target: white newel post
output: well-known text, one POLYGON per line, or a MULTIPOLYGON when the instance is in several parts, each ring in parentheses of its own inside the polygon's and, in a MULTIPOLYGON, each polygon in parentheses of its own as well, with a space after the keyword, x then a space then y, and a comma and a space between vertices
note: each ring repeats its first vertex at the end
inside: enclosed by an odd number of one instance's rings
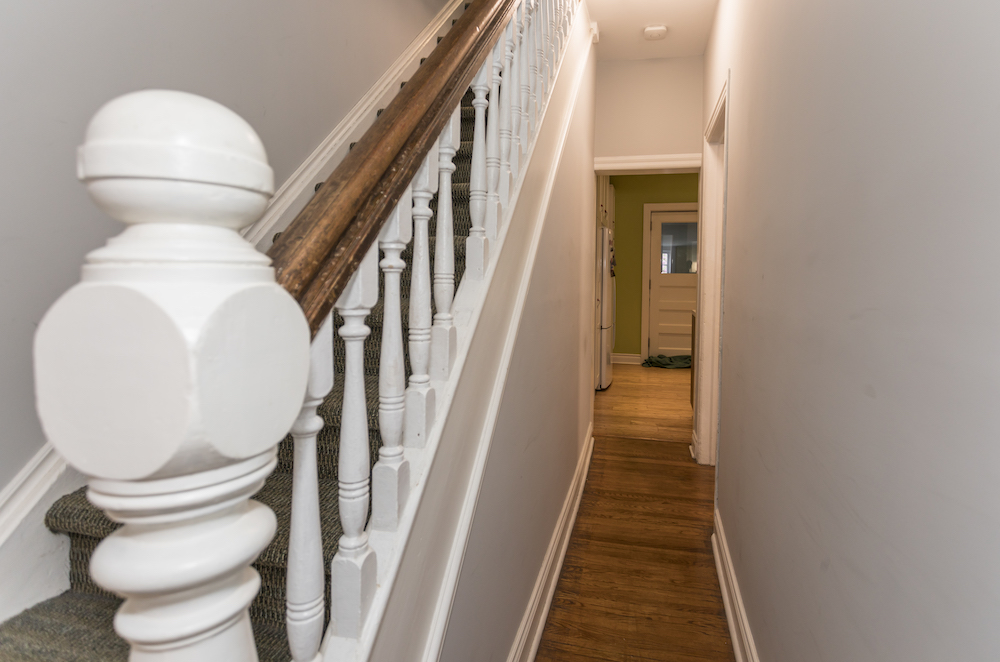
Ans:
POLYGON ((335 635, 354 638, 359 636, 373 599, 376 586, 377 566, 375 553, 369 543, 366 527, 370 492, 370 463, 369 436, 364 373, 364 342, 370 332, 364 321, 378 300, 378 247, 374 243, 335 304, 344 321, 338 332, 345 342, 345 361, 344 390, 338 462, 339 510, 343 533, 331 565, 331 629, 335 635))
POLYGON ((408 499, 410 483, 410 467, 403 450, 404 407, 406 382, 403 343, 400 278, 405 265, 400 255, 412 238, 412 193, 409 185, 379 235, 379 245, 385 255, 380 264, 384 275, 383 334, 380 352, 379 377, 379 423, 382 442, 378 461, 372 471, 373 490, 372 527, 381 531, 395 531, 398 527, 401 515, 408 499))
POLYGON ((290 651, 295 662, 308 662, 315 659, 322 639, 325 607, 325 572, 322 545, 317 458, 317 436, 325 425, 317 410, 334 386, 333 316, 331 311, 315 337, 311 347, 310 368, 306 396, 301 412, 291 430, 294 442, 293 482, 286 589, 286 625, 290 651))
POLYGON ((457 333, 452 312, 455 287, 454 224, 452 190, 452 174, 456 169, 453 159, 460 145, 461 109, 460 104, 455 110, 439 137, 439 176, 433 292, 436 311, 433 318, 432 336, 431 373, 434 379, 446 380, 454 364, 457 350, 457 333))
MULTIPOLYGON (((470 201, 469 206, 471 221, 470 235, 466 240, 466 277, 476 280, 483 280, 489 261, 489 243, 485 228, 486 223, 489 179, 488 153, 491 147, 496 154, 497 144, 496 138, 492 133, 487 140, 486 110, 488 105, 496 105, 493 99, 488 102, 486 97, 489 90, 489 75, 496 62, 496 49, 494 49, 494 56, 486 61, 471 85, 474 94, 473 105, 475 116, 470 184, 470 201)), ((495 128, 496 118, 494 114, 491 129, 495 128)))
POLYGON ((437 141, 434 142, 412 183, 414 234, 411 270, 408 340, 411 374, 405 397, 404 442, 406 446, 421 448, 425 445, 427 434, 434 422, 435 410, 435 391, 431 385, 429 372, 432 316, 431 309, 431 285, 429 261, 429 220, 433 212, 428 205, 438 187, 438 164, 437 141))
POLYGON ((132 662, 183 662, 255 661, 257 657, 247 609, 259 589, 260 578, 250 565, 271 539, 277 522, 270 509, 250 499, 276 464, 276 446, 296 420, 305 395, 309 361, 309 329, 298 305, 275 281, 269 261, 236 233, 260 217, 274 188, 263 145, 250 126, 226 107, 187 93, 153 90, 126 95, 108 103, 93 117, 78 156, 78 173, 95 203, 128 229, 88 255, 80 283, 64 294, 43 318, 35 338, 36 403, 47 437, 69 463, 89 477, 89 499, 124 526, 100 543, 92 558, 91 573, 98 585, 127 598, 115 617, 115 630, 130 643, 132 662))

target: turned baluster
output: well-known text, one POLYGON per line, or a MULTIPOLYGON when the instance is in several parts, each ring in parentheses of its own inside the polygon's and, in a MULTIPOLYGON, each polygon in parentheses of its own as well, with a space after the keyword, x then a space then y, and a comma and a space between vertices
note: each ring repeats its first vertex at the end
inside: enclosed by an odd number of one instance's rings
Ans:
POLYGON ((276 520, 270 509, 250 499, 276 465, 276 444, 285 436, 302 409, 309 369, 309 328, 297 303, 276 282, 268 260, 236 232, 261 217, 273 190, 273 177, 260 139, 243 119, 217 103, 186 93, 151 89, 117 98, 97 111, 78 154, 78 171, 94 203, 129 228, 87 256, 81 281, 52 305, 37 329, 34 348, 37 409, 46 435, 63 458, 89 478, 89 499, 122 526, 98 545, 89 568, 96 584, 126 598, 114 619, 116 632, 130 643, 132 661, 173 662, 221 659, 252 662, 258 660, 247 609, 260 587, 260 577, 250 565, 275 534, 276 520))
POLYGON ((368 514, 370 490, 370 466, 369 435, 364 373, 364 342, 370 331, 364 320, 378 300, 378 248, 373 244, 335 304, 344 321, 338 332, 345 343, 344 389, 338 460, 339 513, 343 532, 338 544, 338 549, 331 563, 331 630, 339 636, 355 638, 359 637, 376 589, 377 560, 365 529, 368 514))
POLYGON ((536 69, 535 74, 534 88, 537 106, 537 113, 536 118, 540 119, 541 112, 545 102, 546 61, 545 56, 545 35, 546 31, 544 9, 545 4, 544 0, 536 0, 536 27, 534 36, 536 69))
POLYGON ((433 292, 436 311, 433 318, 432 335, 431 374, 434 379, 443 380, 448 378, 455 360, 457 345, 457 334, 452 313, 455 285, 454 228, 452 188, 452 173, 456 170, 453 160, 460 143, 461 118, 459 105, 455 110, 438 138, 439 176, 433 292))
MULTIPOLYGON (((486 110, 488 105, 496 106, 495 98, 488 102, 486 97, 489 90, 489 80, 491 72, 496 66, 496 47, 493 56, 484 63, 473 82, 471 88, 474 94, 473 105, 475 116, 470 184, 470 200, 469 207, 472 226, 466 242, 466 276, 474 280, 482 280, 488 267, 489 253, 489 241, 486 234, 486 224, 488 197, 488 188, 492 188, 495 195, 495 185, 492 181, 488 153, 492 147, 495 156, 497 147, 496 135, 486 127, 486 110), (488 140, 486 135, 489 130, 490 136, 488 140)), ((495 129, 496 115, 491 112, 494 124, 490 128, 495 129)), ((493 168, 498 171, 499 163, 493 168)))
POLYGON ((524 47, 527 63, 527 69, 526 80, 521 84, 527 87, 528 94, 522 110, 526 113, 529 139, 533 138, 536 130, 537 114, 537 98, 536 94, 537 78, 537 51, 536 46, 537 0, 533 0, 529 5, 526 20, 524 47))
POLYGON ((384 279, 383 320, 383 334, 380 352, 379 377, 379 423, 382 442, 378 461, 372 471, 373 492, 372 525, 375 530, 396 531, 408 498, 410 482, 410 467, 403 450, 404 404, 406 384, 401 309, 400 278, 405 265, 400 255, 411 239, 413 230, 411 188, 408 186, 379 235, 379 245, 385 256, 380 263, 384 279))
POLYGON ((431 309, 431 283, 429 263, 429 246, 428 227, 432 212, 429 203, 438 187, 438 167, 437 140, 432 146, 412 183, 414 233, 411 275, 408 340, 411 374, 405 397, 404 445, 412 447, 423 447, 435 417, 435 391, 431 385, 429 372, 432 322, 431 309))
POLYGON ((493 50, 492 66, 490 70, 492 87, 490 91, 489 147, 486 153, 486 168, 489 175, 489 183, 486 196, 486 232, 489 237, 496 238, 500 231, 500 221, 510 195, 510 92, 509 79, 501 79, 500 74, 508 41, 501 36, 493 50))
POLYGON ((512 138, 511 155, 512 177, 516 180, 519 176, 520 170, 524 162, 527 143, 522 140, 522 121, 521 90, 522 70, 522 52, 520 44, 523 18, 525 3, 521 2, 512 18, 508 34, 508 47, 511 53, 511 59, 508 65, 505 52, 505 70, 511 73, 510 79, 506 82, 510 85, 511 109, 511 134, 512 138))
POLYGON ((315 659, 322 639, 325 607, 325 572, 322 547, 317 460, 317 435, 323 429, 324 421, 317 413, 317 409, 334 386, 333 339, 333 322, 331 313, 321 327, 311 345, 310 368, 305 400, 299 416, 291 430, 294 441, 293 483, 288 556, 286 596, 287 605, 286 618, 288 641, 293 660, 297 662, 309 662, 315 659))
POLYGON ((541 57, 540 61, 542 65, 540 69, 541 78, 539 90, 540 98, 544 107, 547 98, 549 84, 552 68, 552 62, 550 55, 552 42, 551 35, 552 24, 553 25, 551 12, 552 8, 551 0, 542 0, 542 29, 540 37, 540 42, 542 49, 541 57))

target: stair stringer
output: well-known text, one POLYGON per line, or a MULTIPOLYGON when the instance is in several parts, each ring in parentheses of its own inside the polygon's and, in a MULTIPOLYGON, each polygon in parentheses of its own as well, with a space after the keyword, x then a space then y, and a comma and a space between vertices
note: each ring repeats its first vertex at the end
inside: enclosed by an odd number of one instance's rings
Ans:
POLYGON ((379 588, 359 640, 328 636, 323 644, 323 656, 326 661, 361 660, 396 662, 403 660, 437 660, 458 580, 513 351, 551 195, 587 67, 591 43, 584 21, 576 19, 536 136, 511 198, 511 216, 491 249, 496 256, 483 281, 464 280, 457 291, 453 310, 459 339, 458 353, 451 380, 433 383, 442 403, 426 449, 409 452, 414 482, 398 533, 371 532, 371 542, 379 556, 379 588))

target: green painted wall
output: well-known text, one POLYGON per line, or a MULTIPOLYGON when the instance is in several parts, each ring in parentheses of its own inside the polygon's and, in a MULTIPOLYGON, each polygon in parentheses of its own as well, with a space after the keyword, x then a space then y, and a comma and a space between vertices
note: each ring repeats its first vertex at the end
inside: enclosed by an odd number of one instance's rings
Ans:
POLYGON ((611 182, 615 189, 615 244, 617 297, 615 353, 640 354, 641 334, 643 217, 643 205, 649 203, 667 203, 698 202, 698 173, 690 174, 612 176, 611 182))

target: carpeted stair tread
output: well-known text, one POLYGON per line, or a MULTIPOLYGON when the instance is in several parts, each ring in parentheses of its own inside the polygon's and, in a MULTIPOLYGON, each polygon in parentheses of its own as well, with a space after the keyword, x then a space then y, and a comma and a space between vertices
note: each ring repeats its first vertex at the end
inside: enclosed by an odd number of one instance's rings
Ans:
POLYGON ((0 659, 4 662, 37 662, 41 660, 48 662, 124 662, 128 659, 129 645, 113 633, 113 616, 122 600, 115 598, 77 592, 71 590, 45 601, 5 622, 0 629, 0 659))
MULTIPOLYGON (((114 614, 123 600, 119 598, 76 592, 71 590, 45 601, 5 622, 0 629, 0 661, 9 662, 127 662, 129 653, 128 644, 115 634, 113 627, 114 614)), ((284 623, 254 622, 253 626, 260 662, 288 662, 291 658, 286 639, 284 623)))

